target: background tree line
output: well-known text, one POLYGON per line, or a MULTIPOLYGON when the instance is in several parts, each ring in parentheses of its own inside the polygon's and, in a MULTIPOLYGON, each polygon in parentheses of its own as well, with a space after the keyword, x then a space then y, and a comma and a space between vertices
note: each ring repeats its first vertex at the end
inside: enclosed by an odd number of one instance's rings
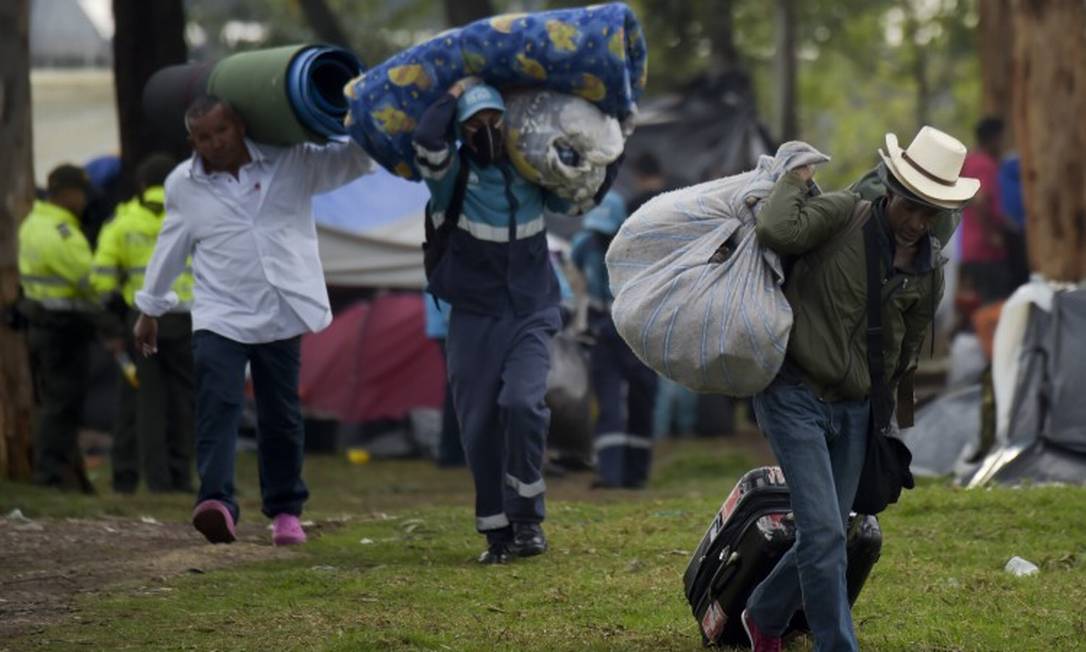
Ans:
MULTIPOLYGON (((835 157, 819 176, 824 188, 842 187, 874 164, 885 131, 896 132, 906 143, 919 126, 930 122, 972 144, 972 125, 983 113, 1002 116, 1012 127, 1022 160, 1031 266, 1051 279, 1077 281, 1086 277, 1086 170, 1080 153, 1086 149, 1086 39, 1086 4, 1078 0, 645 0, 629 0, 642 22, 650 49, 649 96, 680 92, 715 76, 746 77, 760 115, 776 137, 806 139, 835 157)), ((114 63, 124 169, 161 146, 144 125, 138 101, 145 81, 159 67, 194 59, 216 59, 238 50, 313 40, 351 46, 370 66, 442 30, 490 14, 582 5, 571 0, 246 0, 112 0, 115 20, 114 63)), ((0 307, 10 306, 17 296, 16 232, 33 199, 28 36, 29 0, 0 1, 0 175, 0 307)), ((0 475, 25 478, 29 469, 30 382, 23 336, 0 323, 0 475)))

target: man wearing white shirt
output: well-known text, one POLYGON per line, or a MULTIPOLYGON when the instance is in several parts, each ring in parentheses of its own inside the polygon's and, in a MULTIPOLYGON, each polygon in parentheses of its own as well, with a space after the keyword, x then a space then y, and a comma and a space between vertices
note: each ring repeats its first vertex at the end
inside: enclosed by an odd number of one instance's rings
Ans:
POLYGON ((166 218, 136 303, 141 313, 134 329, 137 346, 146 356, 156 352, 157 318, 178 301, 170 287, 191 254, 194 277, 193 344, 196 377, 197 463, 201 484, 192 523, 212 543, 232 543, 240 510, 234 497, 235 444, 244 400, 245 366, 249 363, 257 408, 262 510, 273 522, 273 542, 278 545, 302 543, 306 537, 298 519, 309 493, 301 476, 304 438, 298 393, 300 335, 325 328, 332 320, 310 204, 311 196, 338 187, 367 172, 372 164, 354 143, 310 144, 281 148, 257 144, 245 138, 245 124, 227 103, 207 97, 195 101, 184 118, 195 153, 166 179, 166 218))

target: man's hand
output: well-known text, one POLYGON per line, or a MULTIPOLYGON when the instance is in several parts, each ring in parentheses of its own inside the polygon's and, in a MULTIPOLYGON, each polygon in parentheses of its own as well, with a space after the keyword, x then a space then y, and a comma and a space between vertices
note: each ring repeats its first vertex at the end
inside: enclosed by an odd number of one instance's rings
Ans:
POLYGON ((157 353, 157 319, 141 313, 138 318, 133 329, 136 350, 146 357, 157 353))
POLYGON ((479 77, 473 76, 469 76, 461 79, 454 83, 448 92, 455 97, 458 98, 465 92, 478 85, 482 84, 483 82, 479 77))
POLYGON ((118 337, 116 338, 110 338, 105 340, 104 345, 107 350, 113 355, 118 355, 126 350, 125 342, 123 338, 118 337))
POLYGON ((811 180, 816 172, 813 164, 808 164, 791 170, 791 172, 797 175, 799 179, 805 183, 811 180))

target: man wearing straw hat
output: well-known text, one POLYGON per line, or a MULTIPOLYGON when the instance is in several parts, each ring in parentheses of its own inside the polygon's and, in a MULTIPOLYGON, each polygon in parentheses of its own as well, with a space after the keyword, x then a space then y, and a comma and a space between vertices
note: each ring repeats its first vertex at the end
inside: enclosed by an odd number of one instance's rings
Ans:
MULTIPOLYGON (((751 595, 741 619, 757 652, 782 650, 781 636, 797 610, 803 608, 819 650, 858 650, 846 587, 846 523, 856 494, 872 423, 873 405, 884 395, 888 401, 900 379, 913 369, 943 289, 941 243, 932 233, 934 225, 948 223, 947 212, 959 209, 978 192, 978 180, 959 177, 967 149, 957 139, 926 125, 904 151, 893 134, 887 134, 878 172, 886 191, 869 203, 850 192, 815 194, 810 165, 793 170, 779 180, 758 217, 757 234, 761 243, 782 255, 798 257, 784 289, 795 316, 784 367, 770 386, 753 400, 758 423, 769 440, 790 487, 798 541, 751 595), (868 362, 867 234, 879 256, 881 283, 882 356, 885 380, 873 384, 868 362)), ((899 404, 898 415, 908 410, 899 404)))

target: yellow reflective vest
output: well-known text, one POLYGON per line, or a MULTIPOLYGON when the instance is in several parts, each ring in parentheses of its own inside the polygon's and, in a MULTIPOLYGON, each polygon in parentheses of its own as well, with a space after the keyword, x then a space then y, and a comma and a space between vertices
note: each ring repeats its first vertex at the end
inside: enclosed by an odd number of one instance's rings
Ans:
POLYGON ((81 230, 78 218, 68 210, 46 201, 35 201, 31 211, 20 226, 18 237, 20 282, 26 297, 51 310, 90 310, 96 305, 89 283, 92 260, 91 248, 81 230))
MULTIPOLYGON (((135 306, 134 296, 142 287, 147 266, 152 256, 165 215, 164 209, 152 210, 149 205, 165 206, 165 191, 160 185, 146 189, 142 196, 118 205, 113 219, 104 226, 100 234, 93 262, 92 286, 101 299, 105 299, 111 292, 119 291, 129 306, 135 306)), ((187 270, 179 276, 172 286, 180 301, 175 311, 189 311, 193 297, 193 281, 190 259, 187 270)))

